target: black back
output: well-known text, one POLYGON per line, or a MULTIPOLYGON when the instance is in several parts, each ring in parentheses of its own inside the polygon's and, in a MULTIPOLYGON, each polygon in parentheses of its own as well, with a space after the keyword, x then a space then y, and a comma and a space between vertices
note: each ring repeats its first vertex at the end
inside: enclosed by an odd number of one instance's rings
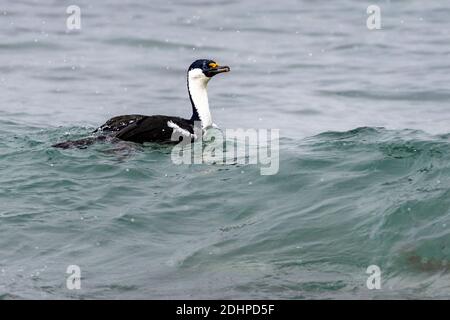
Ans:
POLYGON ((139 120, 127 126, 117 133, 115 137, 122 140, 135 142, 139 143, 148 142, 171 143, 176 143, 179 141, 171 141, 173 129, 166 124, 171 121, 181 128, 190 132, 190 133, 194 133, 193 122, 189 120, 178 117, 165 116, 161 115, 155 115, 153 116, 145 116, 139 120))

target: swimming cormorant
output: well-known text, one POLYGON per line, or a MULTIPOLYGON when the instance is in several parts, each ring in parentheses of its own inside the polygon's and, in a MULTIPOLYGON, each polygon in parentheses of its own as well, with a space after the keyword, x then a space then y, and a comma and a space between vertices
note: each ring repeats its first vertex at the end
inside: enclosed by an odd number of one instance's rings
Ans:
POLYGON ((205 59, 201 59, 193 62, 190 66, 187 73, 187 85, 192 108, 192 115, 190 119, 186 119, 178 117, 161 115, 146 116, 144 115, 125 115, 113 117, 93 132, 99 135, 85 139, 60 143, 54 145, 54 147, 66 149, 66 148, 75 147, 83 148, 97 141, 105 140, 109 137, 121 140, 142 143, 146 142, 169 143, 177 143, 179 140, 173 141, 171 136, 175 132, 180 136, 195 139, 194 124, 200 124, 202 130, 209 128, 214 126, 209 107, 207 91, 207 85, 210 79, 217 74, 230 71, 229 66, 220 66, 214 61, 205 59))

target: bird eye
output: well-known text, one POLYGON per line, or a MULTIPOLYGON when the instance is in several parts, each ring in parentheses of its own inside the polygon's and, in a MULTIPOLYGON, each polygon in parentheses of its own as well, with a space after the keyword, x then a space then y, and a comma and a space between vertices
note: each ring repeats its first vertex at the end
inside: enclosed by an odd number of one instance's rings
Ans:
POLYGON ((214 68, 216 68, 218 65, 215 63, 209 63, 209 67, 214 68))

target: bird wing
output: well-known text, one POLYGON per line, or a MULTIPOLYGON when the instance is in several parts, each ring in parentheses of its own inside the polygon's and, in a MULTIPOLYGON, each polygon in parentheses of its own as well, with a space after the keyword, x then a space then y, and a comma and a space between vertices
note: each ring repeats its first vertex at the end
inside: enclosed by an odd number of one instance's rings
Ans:
POLYGON ((141 143, 146 142, 160 142, 173 143, 178 141, 172 141, 172 134, 174 130, 183 130, 183 136, 189 133, 194 134, 192 126, 188 120, 176 117, 162 116, 156 115, 158 116, 147 116, 127 126, 117 133, 116 137, 123 140, 141 143))
POLYGON ((134 114, 132 115, 123 115, 114 117, 110 119, 104 124, 95 130, 94 133, 97 132, 117 132, 134 123, 146 117, 143 115, 138 115, 134 114))

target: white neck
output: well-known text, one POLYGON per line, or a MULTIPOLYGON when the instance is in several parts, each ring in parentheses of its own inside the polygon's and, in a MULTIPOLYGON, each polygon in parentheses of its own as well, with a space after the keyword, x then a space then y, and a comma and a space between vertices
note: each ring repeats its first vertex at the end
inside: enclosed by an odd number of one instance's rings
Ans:
POLYGON ((200 69, 193 69, 188 72, 188 88, 190 96, 192 100, 193 106, 196 110, 199 116, 202 126, 202 128, 206 128, 212 126, 212 117, 210 112, 207 91, 207 85, 210 79, 209 77, 206 77, 200 69))

